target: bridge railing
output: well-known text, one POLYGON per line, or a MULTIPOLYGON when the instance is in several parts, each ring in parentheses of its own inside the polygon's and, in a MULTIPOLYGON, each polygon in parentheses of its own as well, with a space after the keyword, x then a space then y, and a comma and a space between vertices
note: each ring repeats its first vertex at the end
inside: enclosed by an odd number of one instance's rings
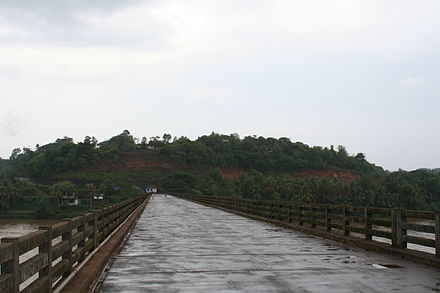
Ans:
POLYGON ((71 273, 75 265, 80 263, 108 237, 144 200, 146 196, 139 196, 102 209, 97 210, 72 218, 67 218, 56 224, 49 226, 41 226, 39 230, 20 237, 6 237, 1 239, 0 248, 0 264, 1 268, 0 281, 0 292, 4 293, 29 292, 51 292, 56 285, 71 273))
POLYGON ((219 207, 255 216, 272 221, 288 224, 293 224, 325 232, 329 232, 343 236, 353 236, 362 238, 366 240, 372 240, 389 243, 391 247, 402 248, 407 248, 409 244, 423 246, 425 251, 433 254, 440 259, 440 211, 419 211, 396 208, 384 208, 362 207, 343 205, 317 204, 311 204, 277 201, 254 200, 229 197, 222 197, 198 195, 179 195, 179 197, 186 198, 194 201, 219 207))

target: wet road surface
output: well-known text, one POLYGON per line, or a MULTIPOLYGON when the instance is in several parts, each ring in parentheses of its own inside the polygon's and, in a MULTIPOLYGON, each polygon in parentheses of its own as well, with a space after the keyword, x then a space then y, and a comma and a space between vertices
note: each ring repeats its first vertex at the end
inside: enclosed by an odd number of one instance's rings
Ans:
POLYGON ((120 253, 115 259, 102 285, 100 292, 297 292, 332 292, 336 293, 351 292, 440 292, 440 270, 402 260, 389 256, 364 251, 360 249, 350 249, 341 245, 262 222, 257 221, 169 196, 156 195, 146 208, 120 253))

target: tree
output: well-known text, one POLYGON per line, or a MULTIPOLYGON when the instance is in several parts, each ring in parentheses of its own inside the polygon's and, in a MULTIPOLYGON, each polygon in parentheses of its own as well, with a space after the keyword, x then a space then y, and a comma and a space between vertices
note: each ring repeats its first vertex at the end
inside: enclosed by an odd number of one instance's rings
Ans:
POLYGON ((19 154, 23 151, 19 148, 15 148, 15 150, 14 148, 11 154, 10 159, 10 160, 14 160, 18 158, 19 154))
POLYGON ((163 143, 166 144, 170 143, 170 142, 172 138, 171 134, 164 133, 162 139, 163 137, 163 143))
POLYGON ((96 190, 96 188, 95 184, 91 183, 89 183, 84 186, 84 189, 89 198, 89 206, 92 207, 93 207, 93 198, 95 194, 96 190))
POLYGON ((56 202, 58 208, 60 208, 61 204, 62 196, 65 195, 73 195, 77 188, 75 184, 69 181, 61 181, 54 184, 50 187, 50 192, 54 198, 56 202))
POLYGON ((142 137, 141 143, 141 147, 142 149, 146 149, 147 145, 147 138, 146 137, 142 137))

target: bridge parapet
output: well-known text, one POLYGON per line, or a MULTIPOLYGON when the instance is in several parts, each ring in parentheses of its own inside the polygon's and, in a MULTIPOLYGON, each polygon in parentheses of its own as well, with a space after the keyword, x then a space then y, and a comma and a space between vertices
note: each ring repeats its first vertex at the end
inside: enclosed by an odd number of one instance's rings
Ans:
POLYGON ((204 204, 220 208, 254 218, 266 221, 337 241, 380 251, 388 252, 420 262, 440 267, 440 211, 418 211, 395 208, 360 207, 344 205, 316 204, 278 201, 254 200, 229 197, 223 197, 199 195, 176 195, 176 196, 204 204), (407 248, 409 244, 415 244, 423 247, 426 252, 417 251, 407 248))
POLYGON ((144 201, 145 196, 140 196, 99 210, 95 210, 77 217, 64 219, 59 223, 49 226, 42 226, 39 230, 23 236, 2 238, 0 245, 0 264, 1 268, 0 281, 0 292, 10 293, 23 292, 50 292, 70 274, 75 266, 83 262, 86 257, 90 254, 144 201), (20 262, 20 257, 34 250, 38 250, 34 255, 25 261, 20 262), (24 288, 19 285, 31 279, 35 274, 39 274, 37 278, 24 288))

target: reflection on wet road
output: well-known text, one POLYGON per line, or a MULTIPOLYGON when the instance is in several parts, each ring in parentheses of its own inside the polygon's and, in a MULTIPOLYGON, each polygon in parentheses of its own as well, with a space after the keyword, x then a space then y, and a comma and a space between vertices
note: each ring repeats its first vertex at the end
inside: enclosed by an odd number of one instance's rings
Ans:
POLYGON ((333 292, 337 293, 350 292, 432 292, 440 289, 440 272, 435 269, 379 254, 368 252, 358 249, 352 250, 341 245, 262 222, 252 220, 222 211, 169 196, 157 195, 148 205, 121 251, 115 258, 111 268, 107 275, 100 292, 333 292))

